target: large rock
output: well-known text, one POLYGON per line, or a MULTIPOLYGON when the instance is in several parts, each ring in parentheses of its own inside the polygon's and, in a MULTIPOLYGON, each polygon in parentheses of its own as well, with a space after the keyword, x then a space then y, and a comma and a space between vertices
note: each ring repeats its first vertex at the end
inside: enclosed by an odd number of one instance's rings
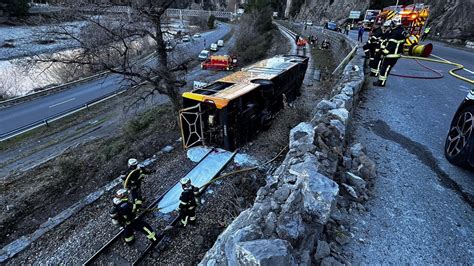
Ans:
POLYGON ((298 177, 304 177, 309 175, 309 173, 314 172, 318 172, 319 166, 318 158, 314 155, 310 153, 305 153, 302 158, 302 161, 295 159, 290 160, 291 165, 289 169, 288 168, 289 173, 298 177))
POLYGON ((242 212, 221 234, 216 241, 211 249, 206 254, 200 264, 201 265, 225 265, 229 264, 233 265, 237 264, 235 252, 235 246, 238 242, 254 240, 262 237, 261 228, 251 223, 258 223, 259 221, 255 219, 255 214, 249 209, 242 212))
POLYGON ((310 123, 302 122, 290 131, 290 142, 289 146, 291 155, 296 157, 315 150, 315 146, 313 144, 315 133, 313 126, 310 123))
POLYGON ((283 213, 278 219, 276 230, 277 233, 280 238, 290 241, 294 245, 300 242, 301 238, 306 234, 305 229, 301 215, 298 213, 283 213))
POLYGON ((350 172, 346 172, 346 179, 348 180, 349 184, 353 186, 360 191, 364 190, 366 187, 366 181, 365 181, 360 177, 350 172))
POLYGON ((344 108, 340 108, 336 109, 333 109, 328 112, 332 115, 339 120, 345 125, 347 125, 347 121, 349 118, 349 112, 344 108))
POLYGON ((326 100, 321 100, 317 105, 317 109, 323 111, 329 110, 337 108, 336 104, 333 102, 326 100))
POLYGON ((333 257, 327 257, 322 260, 320 265, 323 266, 342 266, 343 264, 338 261, 333 257))
POLYGON ((329 244, 325 241, 318 241, 316 250, 315 259, 317 260, 322 259, 329 256, 330 254, 330 248, 329 244))
POLYGON ((317 172, 310 172, 304 180, 302 184, 303 186, 302 190, 303 198, 303 202, 305 213, 309 215, 313 218, 313 221, 321 224, 325 224, 329 218, 331 209, 334 202, 339 191, 339 188, 337 183, 325 176, 317 172))
POLYGON ((299 146, 304 145, 312 144, 314 140, 314 130, 313 126, 309 123, 305 122, 302 122, 292 129, 291 128, 290 135, 290 143, 289 145, 290 149, 298 148, 299 146))
POLYGON ((295 260, 291 254, 291 247, 288 242, 280 239, 263 239, 259 240, 249 241, 237 243, 235 252, 237 256, 237 265, 282 266, 292 265, 296 265, 295 260))
POLYGON ((356 158, 357 157, 361 156, 364 151, 364 148, 361 143, 357 143, 352 146, 351 145, 350 151, 352 156, 356 158))

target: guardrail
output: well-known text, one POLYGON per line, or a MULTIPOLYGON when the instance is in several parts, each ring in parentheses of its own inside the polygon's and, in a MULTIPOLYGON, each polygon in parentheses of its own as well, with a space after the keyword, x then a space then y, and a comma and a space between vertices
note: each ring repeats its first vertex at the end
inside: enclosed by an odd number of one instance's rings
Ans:
MULTIPOLYGON (((111 73, 111 71, 107 70, 94 75, 83 78, 73 81, 69 82, 46 89, 25 95, 16 97, 6 100, 0 102, 0 109, 4 108, 21 103, 27 101, 55 92, 61 91, 70 87, 76 85, 96 79, 111 73)), ((155 51, 138 60, 143 60, 145 61, 152 57, 155 53, 155 51)))
POLYGON ((357 44, 351 51, 341 62, 332 73, 332 75, 335 75, 341 68, 345 67, 345 66, 353 57, 353 56, 356 52, 359 47, 357 44))
POLYGON ((104 95, 99 98, 89 101, 84 104, 82 104, 48 117, 44 119, 39 120, 23 126, 19 128, 0 134, 0 142, 5 141, 12 138, 31 130, 35 129, 42 126, 48 126, 50 123, 82 110, 86 109, 99 103, 107 100, 123 93, 128 90, 126 89, 114 92, 104 95))

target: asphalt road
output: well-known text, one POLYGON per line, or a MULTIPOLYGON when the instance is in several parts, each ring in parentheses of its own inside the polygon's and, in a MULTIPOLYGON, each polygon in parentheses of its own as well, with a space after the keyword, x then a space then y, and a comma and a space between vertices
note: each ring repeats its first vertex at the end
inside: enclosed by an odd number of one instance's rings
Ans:
MULTIPOLYGON (((103 97, 103 96, 123 89, 129 85, 119 74, 112 74, 102 78, 74 86, 64 91, 6 108, 0 110, 0 135, 36 122, 45 120, 52 116, 84 105, 89 101, 103 97)), ((180 57, 190 56, 196 58, 199 53, 204 47, 204 39, 207 46, 221 38, 230 31, 230 25, 220 23, 216 30, 208 32, 202 33, 202 37, 187 43, 180 44, 180 51, 186 50, 186 55, 180 54, 180 57)))
MULTIPOLYGON (((357 216, 351 228, 355 238, 344 250, 352 254, 354 263, 372 264, 387 263, 474 264, 474 213, 473 209, 474 189, 474 173, 452 165, 445 158, 443 152, 445 138, 455 111, 472 85, 450 76, 448 72, 452 67, 447 65, 422 62, 423 64, 440 72, 445 76, 441 79, 430 80, 424 79, 412 79, 390 76, 384 89, 370 85, 361 97, 361 103, 354 118, 353 143, 360 142, 367 148, 367 154, 376 160, 378 176, 374 181, 373 195, 367 204, 368 211, 357 216)), ((474 70, 474 53, 460 49, 456 49, 440 43, 434 43, 434 54, 445 59, 463 64, 470 70, 474 70)), ((434 76, 412 60, 400 59, 392 73, 425 76, 434 76)), ((474 79, 473 73, 461 70, 462 75, 474 79)), ((356 38, 355 32, 351 32, 351 37, 356 38)))

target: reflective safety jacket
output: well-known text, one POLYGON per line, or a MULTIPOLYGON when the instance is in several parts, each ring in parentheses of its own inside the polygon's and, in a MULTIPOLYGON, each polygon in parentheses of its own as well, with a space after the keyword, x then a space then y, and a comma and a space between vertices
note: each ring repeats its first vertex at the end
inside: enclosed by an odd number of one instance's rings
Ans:
POLYGON ((133 189, 141 186, 142 181, 146 175, 150 174, 150 171, 146 169, 143 169, 139 167, 135 169, 131 170, 128 174, 123 177, 124 184, 124 188, 129 189, 133 189))
POLYGON ((200 193, 198 188, 194 186, 191 186, 191 187, 184 189, 182 193, 181 194, 180 199, 179 210, 191 210, 195 208, 198 205, 199 201, 199 195, 200 193))
POLYGON ((406 33, 405 33, 403 28, 399 26, 399 27, 396 28, 387 33, 385 37, 385 40, 381 48, 382 48, 382 53, 384 57, 391 58, 400 58, 403 50, 403 46, 405 42, 406 37, 406 33))
POLYGON ((379 45, 382 40, 383 32, 381 28, 380 27, 376 29, 375 29, 371 36, 370 37, 368 41, 369 44, 379 45))
POLYGON ((128 225, 135 219, 136 215, 134 211, 133 210, 133 204, 127 199, 122 199, 122 202, 118 204, 114 205, 112 209, 109 214, 112 219, 112 222, 115 224, 122 226, 122 227, 128 225))

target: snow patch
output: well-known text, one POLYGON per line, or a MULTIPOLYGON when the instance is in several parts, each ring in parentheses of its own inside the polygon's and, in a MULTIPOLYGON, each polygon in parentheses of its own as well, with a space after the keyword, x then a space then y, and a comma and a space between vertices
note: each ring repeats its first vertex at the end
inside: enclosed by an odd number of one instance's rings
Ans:
POLYGON ((208 147, 198 146, 199 147, 195 147, 188 149, 187 153, 187 157, 193 162, 198 162, 213 148, 208 147))
POLYGON ((251 156, 247 154, 243 154, 239 153, 234 157, 234 163, 239 166, 255 166, 259 165, 259 164, 258 160, 251 156))

